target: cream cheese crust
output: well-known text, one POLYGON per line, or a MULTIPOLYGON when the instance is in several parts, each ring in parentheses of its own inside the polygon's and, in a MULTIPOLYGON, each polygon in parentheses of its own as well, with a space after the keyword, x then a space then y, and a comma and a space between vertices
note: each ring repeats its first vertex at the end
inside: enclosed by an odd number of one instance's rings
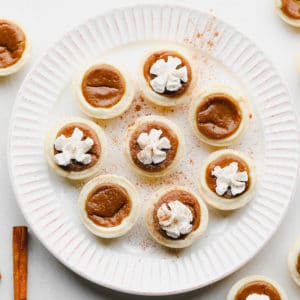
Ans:
POLYGON ((31 53, 31 43, 28 37, 28 35, 25 29, 21 25, 16 22, 15 21, 0 17, 0 19, 5 20, 12 23, 16 25, 22 30, 24 34, 26 39, 25 44, 25 48, 20 59, 14 64, 5 68, 0 68, 0 77, 7 76, 15 73, 19 71, 28 61, 30 57, 31 53))
POLYGON ((151 115, 152 116, 144 116, 137 119, 133 125, 129 127, 123 139, 123 151, 125 156, 132 167, 137 173, 141 175, 146 177, 150 177, 154 178, 163 176, 173 171, 177 168, 184 156, 185 150, 185 141, 180 129, 176 124, 169 120, 164 117, 151 115), (167 167, 163 170, 156 172, 149 172, 140 168, 136 165, 132 159, 130 146, 130 142, 132 135, 139 126, 146 123, 150 123, 153 122, 160 122, 167 125, 176 135, 178 139, 178 146, 176 155, 172 163, 167 167))
POLYGON ((250 114, 249 105, 247 99, 243 97, 235 90, 229 87, 225 86, 217 85, 219 86, 214 86, 201 91, 198 95, 195 96, 190 106, 189 113, 189 118, 190 124, 196 135, 201 141, 207 144, 217 147, 222 147, 231 145, 243 136, 247 129, 249 125, 249 118, 250 114), (197 126, 197 112, 198 108, 201 104, 205 102, 208 97, 214 94, 223 94, 229 98, 240 108, 241 114, 241 121, 239 126, 235 132, 229 136, 225 138, 221 139, 213 139, 206 136, 202 134, 199 130, 197 126))
POLYGON ((134 98, 135 94, 135 87, 133 81, 127 71, 120 67, 112 63, 106 62, 100 62, 90 66, 82 71, 80 73, 73 82, 73 90, 76 98, 82 111, 89 116, 94 118, 101 119, 109 119, 114 118, 121 115, 128 110, 134 98), (123 77, 125 81, 125 92, 120 101, 111 107, 106 108, 102 107, 95 107, 89 104, 86 100, 82 92, 81 84, 86 73, 92 68, 98 65, 102 65, 103 64, 111 66, 119 71, 123 77))
POLYGON ((286 15, 282 10, 282 1, 280 0, 274 0, 274 3, 276 11, 280 18, 286 23, 291 26, 298 28, 300 28, 300 19, 294 19, 286 15))
POLYGON ((86 179, 95 175, 100 172, 100 167, 105 159, 107 150, 107 142, 105 134, 101 127, 92 121, 86 119, 74 117, 59 122, 52 128, 51 128, 46 137, 45 146, 45 155, 49 165, 53 168, 53 170, 61 176, 74 181, 82 180, 86 179), (100 156, 96 164, 89 168, 82 171, 77 172, 73 171, 67 171, 63 169, 55 163, 54 158, 53 147, 58 131, 66 125, 71 123, 81 123, 88 126, 96 133, 98 138, 101 145, 101 151, 100 156))
POLYGON ((290 249, 288 256, 288 261, 287 259, 288 264, 288 268, 291 276, 295 283, 300 286, 300 275, 297 270, 296 268, 298 259, 298 255, 300 254, 300 238, 298 238, 295 243, 294 243, 290 249))
POLYGON ((107 238, 116 238, 124 235, 131 229, 138 219, 140 214, 141 206, 141 202, 139 198, 139 194, 133 184, 123 177, 115 175, 107 174, 109 175, 102 175, 94 178, 85 184, 81 191, 79 195, 78 202, 78 206, 82 222, 88 230, 98 237, 107 238), (99 185, 106 184, 115 184, 120 186, 126 190, 129 196, 131 203, 131 209, 129 215, 125 217, 119 225, 112 227, 106 227, 100 226, 94 223, 87 215, 85 207, 86 206, 86 202, 90 192, 99 185))
POLYGON ((288 298, 285 292, 279 284, 273 280, 272 280, 267 277, 259 275, 253 275, 242 279, 234 284, 230 290, 227 296, 226 300, 235 300, 235 298, 239 290, 245 285, 254 281, 263 281, 267 282, 271 284, 276 288, 279 293, 281 297, 281 300, 288 300, 288 298))
POLYGON ((224 150, 219 150, 212 153, 202 162, 200 169, 198 180, 200 193, 206 203, 215 208, 221 210, 228 211, 237 209, 242 207, 246 205, 253 197, 255 192, 256 170, 254 163, 251 158, 247 155, 239 151, 230 149, 222 149, 224 150), (249 172, 250 184, 247 190, 243 193, 231 199, 227 199, 223 197, 218 195, 210 189, 206 181, 206 171, 209 164, 218 158, 224 155, 234 155, 242 159, 248 166, 249 172))
POLYGON ((150 52, 145 55, 140 64, 138 72, 138 82, 141 93, 144 98, 149 101, 156 105, 166 107, 170 107, 175 106, 187 101, 191 100, 192 96, 192 92, 196 85, 198 77, 198 63, 196 59, 195 60, 196 55, 193 49, 189 49, 185 47, 170 45, 166 44, 164 48, 158 48, 154 49, 150 52), (191 69, 192 79, 188 88, 183 94, 173 98, 171 97, 165 96, 154 91, 149 85, 147 81, 144 76, 144 65, 149 56, 158 51, 173 51, 177 52, 185 58, 189 62, 191 69))
POLYGON ((208 210, 205 203, 201 199, 201 198, 189 189, 182 186, 166 186, 153 193, 150 199, 147 204, 145 214, 145 222, 147 226, 149 232, 152 237, 159 243, 164 246, 171 248, 184 248, 189 246, 202 235, 204 234, 206 230, 208 225, 209 217, 208 210), (200 221, 199 227, 195 230, 191 232, 183 239, 173 240, 174 239, 169 239, 161 235, 155 228, 153 220, 153 211, 155 203, 163 196, 167 193, 175 190, 180 190, 185 191, 189 193, 195 197, 199 203, 201 212, 200 221))

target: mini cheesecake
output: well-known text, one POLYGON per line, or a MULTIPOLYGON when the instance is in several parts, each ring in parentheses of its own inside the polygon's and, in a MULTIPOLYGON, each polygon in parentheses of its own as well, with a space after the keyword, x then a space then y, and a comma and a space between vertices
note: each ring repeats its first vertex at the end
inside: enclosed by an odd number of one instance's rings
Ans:
POLYGON ((300 286, 300 237, 293 245, 291 248, 289 252, 288 259, 288 267, 292 278, 295 282, 296 284, 300 286))
POLYGON ((204 234, 208 224, 208 211, 205 204, 201 199, 201 198, 187 188, 180 186, 169 186, 161 189, 154 193, 147 205, 145 219, 148 230, 152 237, 159 243, 167 247, 174 248, 183 248, 189 246, 202 235, 204 234))
POLYGON ((186 100, 190 99, 192 90, 195 85, 197 77, 197 71, 195 59, 193 59, 193 53, 185 49, 176 50, 162 49, 147 54, 143 59, 140 67, 138 79, 141 92, 144 97, 151 102, 159 106, 164 106, 168 107, 177 105, 186 100))
POLYGON ((232 144, 242 137, 248 128, 250 115, 248 104, 246 99, 230 88, 222 86, 215 86, 200 92, 200 94, 196 96, 190 106, 189 115, 190 124, 198 138, 203 142, 216 147, 224 147, 232 144))
POLYGON ((30 44, 24 29, 13 21, 2 19, 0 19, 0 76, 5 76, 10 75, 17 72, 22 67, 23 67, 28 60, 30 55, 30 44))
POLYGON ((253 198, 256 176, 255 166, 251 158, 246 155, 246 154, 236 150, 224 149, 212 153, 202 162, 198 178, 200 191, 201 195, 207 204, 217 209, 224 210, 234 210, 244 206, 253 198))
POLYGON ((296 0, 275 0, 275 7, 278 14, 283 21, 292 26, 299 28, 300 26, 300 1, 296 0))
POLYGON ((85 184, 80 193, 78 203, 81 219, 86 228, 98 237, 107 238, 114 238, 122 236, 128 232, 136 222, 140 214, 141 204, 137 190, 127 179, 114 175, 103 175, 92 179, 92 180, 85 184))
POLYGON ((107 144, 104 132, 96 123, 82 118, 71 118, 60 122, 50 130, 46 139, 45 147, 46 157, 49 164, 58 174, 72 180, 82 180, 95 175, 99 172, 105 156, 107 144))
POLYGON ((183 136, 176 124, 165 118, 160 116, 144 116, 136 120, 134 124, 129 127, 124 137, 123 148, 125 155, 133 169, 141 175, 149 177, 158 177, 163 176, 173 171, 179 164, 183 158, 185 145, 183 136))
POLYGON ((90 67, 82 72, 78 78, 74 82, 74 88, 77 99, 83 112, 92 117, 99 119, 107 119, 114 118, 124 113, 130 106, 135 94, 135 89, 132 81, 129 75, 125 70, 121 70, 121 68, 107 63, 100 63, 90 67))
POLYGON ((227 300, 289 300, 285 292, 279 284, 272 280, 266 277, 257 275, 255 276, 250 276, 243 279, 239 281, 232 287, 227 296, 227 300))

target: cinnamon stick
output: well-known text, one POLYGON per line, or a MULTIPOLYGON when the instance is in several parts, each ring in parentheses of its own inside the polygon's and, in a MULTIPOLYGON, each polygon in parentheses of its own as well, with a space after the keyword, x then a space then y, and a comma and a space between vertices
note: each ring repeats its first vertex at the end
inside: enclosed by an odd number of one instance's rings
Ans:
POLYGON ((27 300, 27 226, 18 226, 13 228, 13 238, 12 242, 13 246, 13 266, 14 288, 14 300, 27 300))

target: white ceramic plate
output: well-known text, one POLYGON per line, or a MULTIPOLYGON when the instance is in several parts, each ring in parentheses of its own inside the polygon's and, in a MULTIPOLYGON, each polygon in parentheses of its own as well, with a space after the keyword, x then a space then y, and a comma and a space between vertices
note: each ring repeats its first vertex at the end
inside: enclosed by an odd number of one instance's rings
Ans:
MULTIPOLYGON (((270 238, 278 227, 286 211, 294 190, 299 156, 297 124, 293 106, 285 86, 267 59, 248 39, 231 27, 211 15, 179 7, 159 6, 141 6, 117 10, 91 19, 65 35, 44 55, 27 76, 18 95, 11 120, 9 149, 10 175, 19 204, 31 228, 41 241, 61 262, 80 275, 94 282, 114 289, 137 294, 174 294, 205 286, 232 273, 252 258, 270 238), (249 153, 256 161, 258 173, 257 193, 255 199, 244 209, 228 215, 210 211, 210 223, 206 236, 187 249, 180 251, 169 251, 155 244, 146 231, 142 218, 129 234, 122 238, 106 242, 91 235, 80 222, 76 203, 80 186, 72 186, 48 170, 43 151, 44 138, 48 128, 55 121, 67 116, 82 115, 72 95, 71 82, 82 67, 98 60, 109 59, 128 68, 134 79, 140 58, 153 47, 167 47, 196 47, 200 66, 199 88, 216 83, 227 84, 241 89, 251 102, 253 113, 250 129, 242 140, 233 147, 249 153)), ((126 176, 137 186, 143 200, 147 201, 151 192, 166 184, 179 183, 188 186, 197 192, 196 177, 200 161, 212 150, 196 140, 187 122, 188 105, 184 104, 170 111, 160 110, 137 99, 128 113, 120 118, 102 123, 109 138, 110 155, 100 173, 114 173, 126 176), (133 173, 122 155, 121 138, 129 123, 138 116, 151 113, 163 115, 178 122, 184 132, 187 144, 187 156, 174 174, 150 186, 133 173)))

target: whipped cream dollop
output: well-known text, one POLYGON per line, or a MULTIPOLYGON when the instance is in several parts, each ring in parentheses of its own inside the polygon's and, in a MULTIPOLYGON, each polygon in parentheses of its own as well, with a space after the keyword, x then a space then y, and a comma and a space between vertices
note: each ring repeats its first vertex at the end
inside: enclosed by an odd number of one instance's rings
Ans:
POLYGON ((246 171, 240 172, 238 170, 238 163, 236 162, 231 162, 227 167, 221 168, 220 166, 216 166, 212 171, 212 175, 216 177, 216 193, 221 196, 223 195, 230 190, 231 195, 235 196, 236 195, 240 194, 245 191, 246 185, 247 180, 248 182, 248 175, 246 171))
POLYGON ((259 294, 253 293, 255 294, 252 294, 248 296, 247 296, 246 300, 270 300, 270 297, 267 295, 259 294))
POLYGON ((180 235, 184 235, 189 233, 192 231, 192 227, 193 215, 190 209, 184 204, 178 200, 174 200, 167 204, 165 203, 161 205, 157 211, 157 215, 159 222, 159 224, 169 237, 176 239, 180 237, 180 235))
POLYGON ((168 56, 166 61, 163 59, 159 59, 150 67, 150 73, 157 76, 149 82, 154 91, 158 93, 164 93, 166 90, 172 92, 178 91, 182 86, 182 82, 188 82, 188 74, 187 67, 185 66, 178 68, 177 67, 183 63, 179 57, 168 56))
POLYGON ((169 139, 165 137, 161 137, 162 133, 162 130, 152 128, 149 133, 144 132, 140 134, 137 140, 138 145, 142 149, 137 155, 138 160, 145 165, 154 164, 158 164, 162 162, 166 159, 167 155, 165 150, 171 149, 171 145, 169 139))
POLYGON ((57 164, 61 166, 66 166, 70 164, 72 160, 74 160, 85 165, 89 164, 91 161, 91 155, 86 153, 90 150, 94 143, 93 139, 89 138, 82 140, 83 136, 83 132, 79 129, 75 128, 71 136, 66 138, 62 133, 55 141, 54 146, 56 150, 60 152, 55 155, 54 159, 57 164))

